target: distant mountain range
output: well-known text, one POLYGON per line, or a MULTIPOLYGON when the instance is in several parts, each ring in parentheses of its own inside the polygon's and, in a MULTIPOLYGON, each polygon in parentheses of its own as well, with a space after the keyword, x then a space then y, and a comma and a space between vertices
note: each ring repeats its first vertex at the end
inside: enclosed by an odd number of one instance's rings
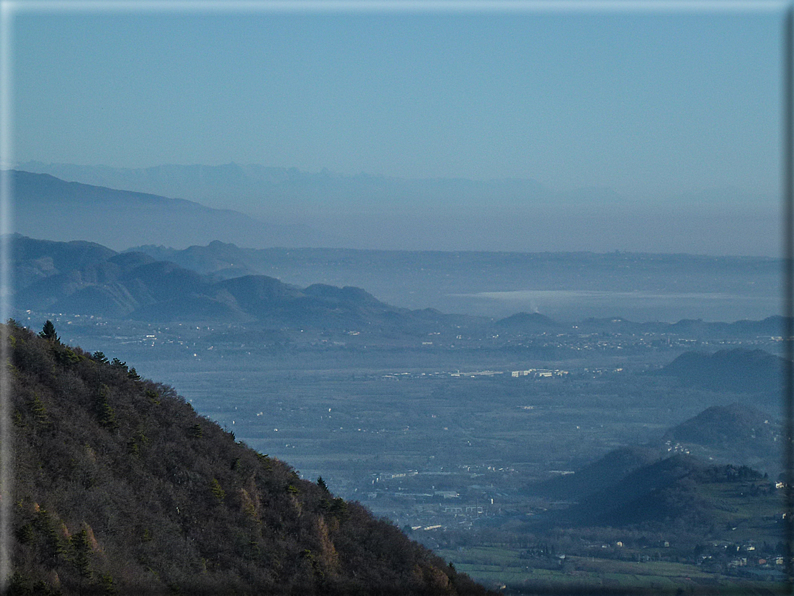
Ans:
MULTIPOLYGON (((238 238, 245 246, 326 246, 369 249, 538 251, 610 251, 615 249, 651 252, 688 252, 714 254, 775 255, 778 251, 778 198, 746 195, 730 188, 652 202, 622 195, 608 188, 592 187, 557 192, 531 179, 474 180, 461 178, 409 179, 364 174, 350 175, 254 165, 163 165, 140 169, 29 162, 17 166, 20 170, 49 175, 78 183, 196 201, 218 209, 234 209, 272 225, 307 225, 315 230, 314 235, 300 229, 283 236, 275 226, 264 236, 238 238)), ((210 235, 203 238, 229 240, 227 235, 210 235)), ((116 244, 84 235, 80 235, 117 248, 116 244)), ((181 239, 170 244, 185 246, 181 239)), ((166 243, 164 237, 152 243, 166 243)))
MULTIPOLYGON (((638 329, 636 324, 613 315, 629 316, 633 321, 672 321, 695 315, 724 321, 764 318, 779 311, 781 263, 779 259, 720 257, 678 254, 598 253, 506 253, 492 252, 390 251, 317 248, 288 249, 284 248, 255 249, 214 241, 180 250, 161 245, 141 245, 131 248, 161 260, 168 260, 195 271, 228 277, 250 274, 265 274, 299 286, 317 283, 363 287, 386 302, 413 309, 430 307, 447 312, 506 317, 523 310, 569 322, 579 321, 588 316, 609 317, 604 331, 632 333, 638 329)), ((752 333, 754 324, 743 330, 740 325, 709 323, 692 319, 679 321, 674 332, 695 337, 752 333)), ((781 335, 772 320, 764 334, 781 335)))
POLYGON ((231 164, 220 166, 188 166, 166 165, 143 169, 130 169, 27 162, 15 174, 14 191, 19 213, 16 232, 59 240, 87 239, 120 249, 143 243, 162 244, 181 248, 212 239, 258 248, 278 246, 297 247, 408 248, 435 248, 446 245, 501 248, 507 243, 520 248, 526 235, 508 233, 501 220, 516 222, 514 214, 558 210, 563 203, 577 211, 599 213, 597 205, 619 204, 622 198, 605 188, 556 194, 532 180, 403 179, 369 175, 343 176, 324 172, 313 174, 292 169, 231 164), (499 213, 499 222, 483 226, 483 216, 499 213))
POLYGON ((335 241, 331 236, 303 225, 274 225, 228 209, 213 209, 188 200, 168 198, 152 194, 122 190, 65 181, 49 175, 14 171, 12 181, 15 204, 14 230, 21 234, 61 241, 84 240, 95 242, 117 249, 123 249, 143 243, 161 243, 167 240, 171 246, 184 247, 204 242, 208 238, 237 242, 254 247, 281 246, 322 246, 335 241))
POLYGON ((429 310, 414 311, 385 304, 360 288, 314 284, 303 289, 264 275, 248 275, 226 279, 201 274, 167 261, 158 261, 148 255, 137 252, 117 253, 100 245, 84 242, 59 243, 14 237, 15 266, 21 280, 14 298, 17 308, 159 322, 183 321, 244 322, 256 321, 270 327, 360 328, 374 326, 385 328, 409 328, 414 325, 460 319, 429 310))
POLYGON ((334 173, 324 170, 316 173, 290 168, 230 163, 221 165, 163 165, 145 168, 123 168, 66 164, 53 164, 31 161, 19 165, 18 169, 30 172, 48 174, 62 179, 91 185, 125 189, 171 197, 188 198, 210 205, 228 205, 230 200, 237 204, 236 208, 254 212, 264 206, 276 212, 288 210, 290 200, 320 206, 324 203, 331 203, 333 208, 363 206, 376 210, 395 211, 394 201, 399 201, 399 210, 424 205, 431 200, 438 209, 476 205, 496 199, 501 200, 500 209, 514 208, 529 198, 538 203, 562 202, 587 205, 595 199, 610 203, 626 202, 624 198, 609 189, 582 189, 567 193, 556 193, 533 179, 498 179, 482 181, 460 178, 411 179, 363 174, 351 176, 334 173))
MULTIPOLYGON (((100 244, 82 241, 62 242, 35 239, 17 235, 13 241, 13 261, 17 308, 163 321, 173 320, 220 321, 268 321, 275 325, 299 324, 320 326, 373 324, 393 326, 445 321, 493 326, 499 333, 517 336, 561 333, 627 335, 649 333, 694 338, 774 336, 782 333, 783 317, 775 316, 759 321, 741 321, 730 323, 683 320, 676 323, 634 322, 620 318, 588 319, 575 323, 561 323, 541 314, 520 312, 494 322, 487 318, 445 315, 431 309, 410 309, 391 306, 359 288, 348 287, 341 289, 327 283, 310 283, 302 289, 296 284, 287 284, 272 276, 259 274, 267 255, 276 264, 286 251, 241 249, 232 244, 215 241, 206 246, 192 246, 184 251, 145 245, 138 251, 119 253, 100 244)), ((330 255, 310 251, 302 258, 323 264, 335 260, 357 259, 377 263, 385 256, 378 252, 330 251, 330 255)), ((711 361, 696 358, 689 368, 680 362, 658 374, 680 375, 693 381, 701 374, 694 365, 711 361)), ((396 253, 388 258, 411 265, 421 261, 418 253, 396 253)), ((763 379, 751 382, 746 389, 769 391, 777 387, 763 379)), ((276 273, 287 272, 280 265, 267 269, 276 273)), ((719 378, 721 371, 710 373, 719 378)))

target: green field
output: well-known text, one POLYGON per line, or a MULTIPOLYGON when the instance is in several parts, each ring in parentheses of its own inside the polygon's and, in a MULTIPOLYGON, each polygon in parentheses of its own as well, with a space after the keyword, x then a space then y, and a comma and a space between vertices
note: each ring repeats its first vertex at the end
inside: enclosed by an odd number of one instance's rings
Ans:
POLYGON ((560 564, 558 570, 535 567, 537 561, 521 557, 522 550, 493 546, 482 546, 455 550, 438 550, 438 554, 453 563, 456 568, 489 587, 503 590, 507 593, 556 593, 565 592, 588 593, 586 589, 593 588, 593 593, 707 594, 780 594, 785 592, 783 586, 771 582, 755 583, 746 580, 703 572, 693 565, 662 561, 636 562, 590 557, 568 556, 560 564))

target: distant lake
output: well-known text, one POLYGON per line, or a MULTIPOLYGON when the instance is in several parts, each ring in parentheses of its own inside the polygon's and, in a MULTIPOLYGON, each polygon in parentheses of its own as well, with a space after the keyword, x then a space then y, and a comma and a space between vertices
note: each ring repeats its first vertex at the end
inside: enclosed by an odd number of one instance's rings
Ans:
POLYGON ((521 290, 517 291, 495 291, 449 295, 449 311, 460 311, 491 316, 508 316, 520 311, 537 312, 562 321, 575 321, 591 317, 620 317, 637 322, 654 321, 674 322, 684 319, 698 319, 731 322, 744 319, 757 320, 781 313, 782 304, 779 296, 753 296, 724 293, 670 293, 641 291, 627 292, 586 290, 521 290))

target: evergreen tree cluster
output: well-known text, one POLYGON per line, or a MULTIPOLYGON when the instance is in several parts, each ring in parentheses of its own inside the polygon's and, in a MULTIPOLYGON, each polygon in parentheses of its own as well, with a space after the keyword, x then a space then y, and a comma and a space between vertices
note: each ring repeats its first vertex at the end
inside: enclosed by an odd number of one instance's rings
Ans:
POLYGON ((10 320, 6 329, 9 345, 13 427, 13 574, 9 594, 192 594, 408 595, 415 594, 485 594, 484 589, 406 536, 390 522, 376 519, 361 505, 333 497, 324 482, 303 481, 287 464, 251 450, 213 422, 199 415, 169 386, 143 379, 123 362, 62 344, 50 323, 40 336, 10 320))

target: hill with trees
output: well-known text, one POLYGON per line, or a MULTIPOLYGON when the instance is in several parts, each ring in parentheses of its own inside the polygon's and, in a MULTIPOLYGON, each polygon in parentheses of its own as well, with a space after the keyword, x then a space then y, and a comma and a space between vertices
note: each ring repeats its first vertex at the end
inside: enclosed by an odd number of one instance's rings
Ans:
POLYGON ((681 535, 705 531, 711 538, 728 539, 724 526, 760 524, 764 531, 775 533, 769 515, 762 521, 762 515, 782 505, 774 494, 774 483, 769 479, 780 473, 780 424, 773 417, 749 406, 735 403, 727 406, 714 406, 671 428, 657 441, 642 445, 619 447, 574 472, 527 485, 524 490, 529 496, 558 502, 548 513, 529 525, 538 528, 571 527, 615 527, 674 532, 681 535))
POLYGON ((704 460, 750 466, 776 477, 783 469, 783 452, 782 427, 776 417, 748 405, 737 403, 724 406, 712 406, 691 419, 685 421, 666 432, 662 439, 668 449, 685 450, 704 460))
POLYGON ((574 473, 557 476, 543 482, 532 484, 526 488, 529 494, 557 500, 572 501, 577 501, 589 495, 609 488, 623 479, 633 471, 657 461, 663 455, 660 449, 647 446, 628 446, 618 448, 608 453, 601 458, 585 466, 574 473))
POLYGON ((485 594, 484 589, 424 548, 410 541, 391 522, 375 519, 363 506, 334 497, 323 480, 305 481, 287 464, 252 450, 216 424, 198 414, 171 387, 142 378, 124 362, 62 344, 51 324, 38 335, 10 320, 3 332, 9 343, 13 455, 13 576, 9 594, 302 594, 485 594))
POLYGON ((745 348, 739 348, 728 350, 720 350, 712 354, 697 352, 686 352, 656 373, 677 378, 681 383, 687 386, 704 388, 716 391, 737 391, 751 393, 772 393, 780 396, 782 384, 784 359, 759 349, 750 350, 745 348))

